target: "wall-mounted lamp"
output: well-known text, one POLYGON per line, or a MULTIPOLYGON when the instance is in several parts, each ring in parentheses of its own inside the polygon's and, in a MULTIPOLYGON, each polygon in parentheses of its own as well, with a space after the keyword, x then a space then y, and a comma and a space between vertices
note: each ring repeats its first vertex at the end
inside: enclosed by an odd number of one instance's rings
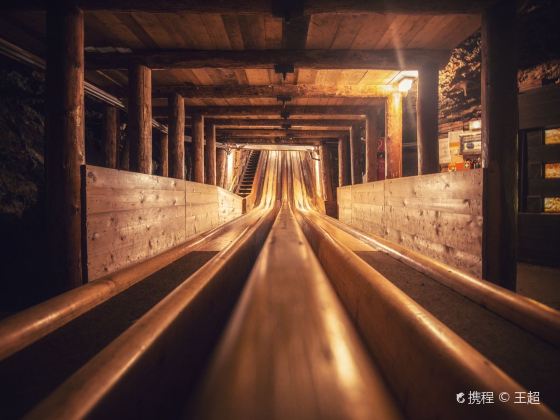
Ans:
POLYGON ((481 120, 474 120, 476 121, 471 121, 469 124, 469 128, 472 132, 473 131, 481 130, 481 120))

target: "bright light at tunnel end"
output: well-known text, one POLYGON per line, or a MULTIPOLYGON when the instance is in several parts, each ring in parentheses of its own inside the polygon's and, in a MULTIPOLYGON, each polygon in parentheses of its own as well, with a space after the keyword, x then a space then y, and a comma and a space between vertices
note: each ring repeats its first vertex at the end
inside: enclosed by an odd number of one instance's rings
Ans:
POLYGON ((413 79, 411 78, 403 78, 398 84, 398 90, 403 93, 404 93, 408 92, 411 88, 413 83, 413 79))
POLYGON ((413 70, 414 71, 402 71, 397 74, 392 81, 394 87, 396 84, 396 89, 401 93, 406 94, 412 87, 415 80, 418 76, 418 72, 413 70))

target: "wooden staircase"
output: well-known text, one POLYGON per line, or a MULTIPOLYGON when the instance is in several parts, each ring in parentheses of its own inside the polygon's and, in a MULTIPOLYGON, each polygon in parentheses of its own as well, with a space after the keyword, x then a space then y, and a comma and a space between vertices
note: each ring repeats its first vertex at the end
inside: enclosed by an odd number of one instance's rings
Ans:
POLYGON ((257 168, 260 156, 260 151, 256 150, 252 150, 250 155, 248 161, 247 165, 243 174, 242 179, 238 187, 237 193, 242 197, 246 197, 251 193, 255 175, 257 168))

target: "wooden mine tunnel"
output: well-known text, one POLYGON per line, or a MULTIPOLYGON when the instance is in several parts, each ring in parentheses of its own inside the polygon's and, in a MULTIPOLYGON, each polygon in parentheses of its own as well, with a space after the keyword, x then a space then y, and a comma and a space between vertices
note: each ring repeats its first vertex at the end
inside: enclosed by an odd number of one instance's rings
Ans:
POLYGON ((519 179, 516 2, 505 0, 269 1, 193 0, 3 0, 0 24, 0 53, 45 73, 46 276, 54 297, 0 321, 0 417, 40 419, 119 418, 305 419, 320 418, 501 418, 554 419, 560 412, 560 312, 516 293, 516 280, 519 179), (481 165, 464 171, 442 171, 438 121, 438 71, 448 62, 451 50, 479 29, 481 33, 481 123, 477 132, 481 165), (103 105, 102 164, 93 164, 86 152, 86 96, 103 105), (403 134, 407 120, 415 125, 417 172, 410 177, 403 134), (416 91, 415 114, 403 112, 410 89, 416 91))

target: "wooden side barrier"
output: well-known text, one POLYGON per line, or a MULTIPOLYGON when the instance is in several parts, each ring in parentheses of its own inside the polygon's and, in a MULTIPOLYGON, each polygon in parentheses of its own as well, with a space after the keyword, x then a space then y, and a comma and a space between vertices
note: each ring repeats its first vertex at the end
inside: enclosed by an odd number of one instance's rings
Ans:
POLYGON ((480 277, 482 269, 482 186, 483 172, 481 168, 470 171, 427 175, 393 179, 338 188, 339 218, 341 222, 373 234, 467 272, 480 277))
POLYGON ((97 279, 127 266, 158 254, 183 242, 194 235, 207 231, 241 215, 242 211, 242 199, 234 194, 215 186, 207 185, 169 178, 98 167, 87 165, 83 181, 86 206, 85 220, 87 259, 87 276, 89 281, 97 279))

